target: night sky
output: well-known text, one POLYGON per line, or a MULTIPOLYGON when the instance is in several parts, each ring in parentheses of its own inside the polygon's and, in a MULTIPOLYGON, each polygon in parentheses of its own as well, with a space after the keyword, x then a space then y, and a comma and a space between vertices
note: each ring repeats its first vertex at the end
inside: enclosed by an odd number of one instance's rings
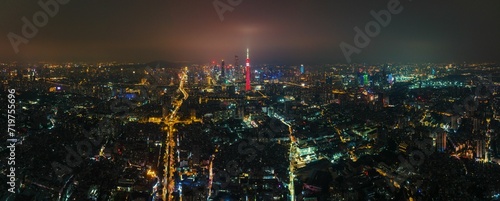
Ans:
MULTIPOLYGON (((378 11, 387 8, 388 0, 366 1, 367 0, 317 1, 291 0, 286 1, 254 0, 242 0, 241 4, 233 7, 233 12, 224 12, 224 21, 220 20, 212 0, 91 0, 81 1, 73 0, 59 8, 59 12, 53 17, 49 17, 47 25, 40 28, 37 34, 28 43, 19 45, 19 53, 15 53, 7 36, 9 31, 22 36, 21 29, 24 24, 21 19, 24 15, 31 21, 36 12, 42 10, 35 0, 2 0, 0 4, 0 61, 110 61, 145 62, 157 60, 203 62, 224 59, 233 63, 235 54, 244 59, 246 47, 250 47, 252 63, 290 64, 303 63, 310 64, 347 62, 339 46, 342 41, 352 45, 355 34, 353 28, 357 26, 364 30, 365 24, 375 19, 370 14, 371 10, 378 11)), ((408 0, 401 0, 402 12, 393 16, 387 27, 382 27, 379 35, 371 39, 371 43, 358 54, 352 54, 353 62, 428 62, 461 62, 500 61, 500 1, 444 0, 440 1, 408 0)), ((227 0, 218 1, 229 5, 227 0)))

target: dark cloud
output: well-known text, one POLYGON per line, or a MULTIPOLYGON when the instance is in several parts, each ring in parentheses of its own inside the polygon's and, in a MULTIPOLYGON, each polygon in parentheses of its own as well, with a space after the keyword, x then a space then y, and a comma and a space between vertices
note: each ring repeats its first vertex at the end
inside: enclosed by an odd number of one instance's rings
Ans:
MULTIPOLYGON (((246 47, 251 47, 252 63, 307 63, 346 62, 338 45, 343 41, 352 44, 355 33, 353 27, 362 27, 373 19, 369 12, 387 8, 387 1, 304 1, 298 0, 282 1, 244 0, 230 12, 224 13, 224 20, 220 21, 212 0, 198 1, 193 0, 177 1, 136 1, 132 0, 112 1, 100 1, 96 0, 80 1, 73 0, 66 5, 61 6, 59 11, 28 43, 19 45, 19 53, 15 54, 7 36, 9 32, 20 34, 23 23, 20 19, 25 16, 31 19, 34 13, 41 10, 36 1, 20 0, 20 1, 8 0, 0 2, 0 35, 4 36, 0 41, 0 60, 92 60, 145 61, 161 59, 173 61, 193 61, 200 62, 223 59, 231 61, 236 54, 243 58, 246 47)), ((401 0, 402 12, 392 16, 391 23, 381 31, 361 53, 352 55, 353 61, 498 61, 500 54, 500 11, 500 3, 493 1, 473 2, 462 0, 425 1, 421 0, 401 0)))

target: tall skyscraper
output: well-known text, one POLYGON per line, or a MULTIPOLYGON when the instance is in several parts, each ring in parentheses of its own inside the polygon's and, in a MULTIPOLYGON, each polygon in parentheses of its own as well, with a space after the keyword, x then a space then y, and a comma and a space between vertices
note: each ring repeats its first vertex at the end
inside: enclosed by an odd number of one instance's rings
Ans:
POLYGON ((447 136, 446 132, 440 131, 442 132, 437 133, 436 146, 438 152, 444 152, 446 149, 446 144, 447 136))
POLYGON ((458 115, 455 115, 451 117, 451 129, 456 130, 454 131, 458 130, 458 115))
POLYGON ((234 65, 237 69, 239 66, 239 59, 237 55, 235 55, 235 63, 234 65))
POLYGON ((481 129, 481 121, 478 117, 474 117, 472 118, 473 128, 473 132, 475 133, 479 133, 481 129))
POLYGON ((243 75, 244 75, 244 69, 242 69, 239 63, 239 58, 236 54, 235 57, 235 61, 233 69, 232 79, 236 79, 235 80, 239 81, 241 80, 243 75))
POLYGON ((251 90, 250 79, 250 63, 249 54, 249 50, 247 47, 247 51, 246 68, 246 85, 245 89, 246 91, 250 91, 251 90))
POLYGON ((486 157, 486 144, 484 140, 476 140, 476 158, 481 159, 487 158, 486 157))
POLYGON ((224 60, 222 60, 221 65, 221 77, 224 78, 225 76, 225 64, 224 60))

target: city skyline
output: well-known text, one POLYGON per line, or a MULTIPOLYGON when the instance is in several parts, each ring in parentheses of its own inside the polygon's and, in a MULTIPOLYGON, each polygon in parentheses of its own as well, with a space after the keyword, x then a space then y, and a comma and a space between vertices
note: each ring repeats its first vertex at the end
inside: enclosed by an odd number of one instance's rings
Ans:
POLYGON ((0 157, 4 159, 0 166, 0 201, 63 201, 72 200, 115 201, 250 200, 260 201, 457 200, 500 200, 500 20, 500 3, 492 1, 473 4, 465 0, 430 2, 410 0, 312 2, 296 0, 286 2, 237 0, 183 1, 98 1, 39 0, 35 1, 4 1, 0 3, 0 34, 5 36, 0 42, 0 101, 2 105, 0 126, 4 132, 0 137, 0 157))
POLYGON ((342 2, 314 3, 296 1, 284 3, 280 2, 261 2, 241 1, 233 6, 224 0, 203 2, 121 2, 119 7, 116 2, 83 2, 69 1, 65 4, 58 4, 58 8, 38 30, 32 38, 26 38, 29 42, 18 44, 18 54, 10 41, 9 32, 22 37, 23 17, 33 23, 33 16, 44 9, 36 2, 3 2, 5 10, 0 17, 0 33, 6 36, 1 41, 0 60, 5 61, 104 61, 147 62, 156 60, 179 61, 187 61, 195 63, 224 59, 231 61, 234 55, 243 56, 245 46, 253 49, 253 64, 328 63, 348 63, 339 45, 344 42, 352 44, 356 34, 354 28, 359 26, 362 31, 365 24, 375 20, 370 11, 377 12, 387 8, 388 3, 400 2, 401 12, 392 15, 388 26, 382 26, 380 31, 360 53, 352 55, 352 62, 498 62, 500 47, 498 47, 500 30, 497 20, 500 14, 494 10, 500 6, 497 2, 470 5, 465 1, 444 1, 431 4, 418 1, 388 1, 353 3, 342 2))
POLYGON ((6 143, 1 148, 6 161, 0 178, 4 192, 0 194, 1 200, 62 200, 59 198, 101 200, 125 200, 129 197, 145 200, 292 200, 429 200, 433 198, 441 200, 498 200, 500 169, 500 117, 498 110, 500 104, 498 64, 479 63, 457 64, 412 63, 406 64, 352 65, 298 66, 250 65, 254 54, 247 56, 245 68, 210 64, 172 68, 169 63, 160 65, 105 63, 94 64, 78 63, 55 64, 46 63, 36 67, 1 63, 0 75, 3 79, 0 99, 8 105, 0 120, 10 134, 1 136, 6 143), (469 189, 460 195, 461 189, 469 189))

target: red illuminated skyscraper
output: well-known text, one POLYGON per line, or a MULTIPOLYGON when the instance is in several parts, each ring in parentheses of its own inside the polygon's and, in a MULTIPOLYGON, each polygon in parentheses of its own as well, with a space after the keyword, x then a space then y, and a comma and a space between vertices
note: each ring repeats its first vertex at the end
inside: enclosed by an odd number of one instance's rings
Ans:
POLYGON ((251 90, 250 79, 250 63, 249 54, 249 50, 247 47, 247 52, 246 67, 245 71, 246 75, 246 91, 250 91, 251 90))

